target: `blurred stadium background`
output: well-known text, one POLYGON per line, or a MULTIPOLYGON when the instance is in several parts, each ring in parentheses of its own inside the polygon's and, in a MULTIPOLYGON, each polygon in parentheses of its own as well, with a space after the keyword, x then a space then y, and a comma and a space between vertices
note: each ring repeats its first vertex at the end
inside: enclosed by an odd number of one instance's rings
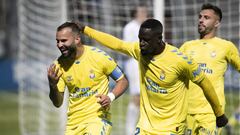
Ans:
MULTIPOLYGON (((54 108, 48 97, 49 92, 46 74, 46 70, 48 66, 56 57, 60 55, 56 47, 55 38, 55 32, 58 25, 68 20, 79 20, 85 24, 114 35, 122 39, 122 28, 127 22, 131 20, 131 10, 139 4, 143 4, 147 6, 151 16, 162 21, 164 25, 165 31, 164 35, 165 41, 179 47, 184 41, 198 38, 197 25, 198 12, 202 4, 207 2, 218 5, 223 10, 223 19, 219 33, 219 36, 232 41, 239 49, 240 45, 239 37, 240 24, 239 20, 240 16, 240 0, 199 0, 195 1, 189 0, 130 0, 121 0, 119 1, 111 0, 17 0, 1 0, 0 3, 0 101, 0 135, 58 135, 63 134, 65 118, 66 105, 59 109, 54 108)), ((230 66, 225 76, 226 97, 227 101, 226 112, 228 117, 237 116, 232 118, 235 123, 230 130, 232 135, 240 135, 240 117, 235 112, 240 103, 240 83, 239 74, 230 66)), ((128 93, 122 97, 115 101, 112 107, 113 121, 113 135, 124 135, 126 107, 129 99, 128 93)), ((123 60, 123 56, 100 46, 95 42, 86 37, 83 37, 85 44, 97 46, 109 52, 118 62, 121 66, 123 60)), ((230 134, 227 129, 224 129, 223 135, 230 134)))

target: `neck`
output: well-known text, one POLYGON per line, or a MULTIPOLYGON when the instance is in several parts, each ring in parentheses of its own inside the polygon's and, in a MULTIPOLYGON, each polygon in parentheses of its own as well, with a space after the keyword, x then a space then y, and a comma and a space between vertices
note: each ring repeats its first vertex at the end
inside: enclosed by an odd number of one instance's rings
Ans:
POLYGON ((164 51, 165 47, 165 44, 166 46, 165 42, 161 41, 161 44, 159 49, 155 51, 157 52, 154 54, 158 55, 156 54, 160 54, 164 51))
POLYGON ((83 55, 84 51, 84 47, 85 46, 81 45, 77 47, 77 51, 75 57, 77 59, 81 57, 83 55))
POLYGON ((200 34, 200 39, 210 39, 216 36, 216 31, 213 31, 207 34, 200 34))

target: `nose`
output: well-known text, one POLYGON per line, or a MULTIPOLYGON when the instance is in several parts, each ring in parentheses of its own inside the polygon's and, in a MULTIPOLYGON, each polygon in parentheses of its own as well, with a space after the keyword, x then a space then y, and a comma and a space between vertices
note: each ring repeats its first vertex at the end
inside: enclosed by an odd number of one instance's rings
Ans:
POLYGON ((198 19, 199 23, 201 23, 203 22, 203 17, 199 17, 199 21, 198 19))
POLYGON ((64 45, 62 43, 58 43, 57 46, 58 48, 62 48, 64 45))
POLYGON ((140 43, 141 46, 143 46, 147 43, 143 40, 141 40, 140 43))

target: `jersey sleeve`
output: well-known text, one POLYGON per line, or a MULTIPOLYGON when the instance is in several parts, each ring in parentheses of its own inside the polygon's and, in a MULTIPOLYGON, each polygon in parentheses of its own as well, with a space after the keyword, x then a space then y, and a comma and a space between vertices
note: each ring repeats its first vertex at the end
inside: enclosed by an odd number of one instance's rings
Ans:
POLYGON ((117 66, 116 67, 113 71, 112 71, 110 75, 112 79, 114 79, 116 81, 121 80, 119 79, 123 78, 124 75, 121 69, 117 66))
POLYGON ((116 81, 120 79, 124 76, 122 71, 121 70, 118 66, 116 62, 115 62, 113 58, 106 53, 105 52, 103 53, 104 55, 99 54, 98 58, 102 60, 100 60, 101 62, 102 67, 103 65, 103 69, 104 75, 105 73, 108 77, 109 76, 116 81))
POLYGON ((185 68, 185 77, 186 75, 189 79, 190 80, 195 83, 198 83, 202 81, 203 78, 204 80, 205 75, 201 69, 201 68, 197 63, 196 61, 195 61, 191 58, 185 55, 184 58, 185 56, 184 60, 185 58, 184 66, 185 66, 184 70, 185 68))
POLYGON ((230 42, 228 50, 226 57, 228 62, 232 64, 238 71, 239 73, 240 71, 240 58, 238 50, 233 43, 230 42))
POLYGON ((109 34, 102 32, 96 30, 86 26, 84 30, 84 32, 85 34, 99 42, 102 45, 111 49, 125 54, 129 56, 133 57, 138 60, 140 56, 140 53, 139 42, 128 42, 121 40, 120 39, 113 36, 109 34))

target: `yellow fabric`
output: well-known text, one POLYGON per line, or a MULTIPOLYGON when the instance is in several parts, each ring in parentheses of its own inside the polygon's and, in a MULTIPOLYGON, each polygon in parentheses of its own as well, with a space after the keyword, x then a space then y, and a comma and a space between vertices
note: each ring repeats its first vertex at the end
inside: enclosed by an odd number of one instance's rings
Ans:
POLYGON ((180 127, 178 127, 178 132, 163 131, 156 133, 152 133, 142 129, 138 127, 136 129, 134 135, 186 135, 184 134, 186 129, 184 125, 180 127))
POLYGON ((111 132, 112 127, 108 122, 104 121, 95 121, 97 122, 85 123, 84 123, 75 127, 74 129, 67 128, 65 134, 66 135, 110 135, 110 130, 111 132))
POLYGON ((101 108, 100 104, 97 103, 97 98, 94 96, 97 94, 103 94, 107 95, 109 88, 108 89, 109 82, 108 75, 118 66, 111 57, 104 52, 94 47, 84 46, 84 51, 83 55, 72 63, 65 60, 61 57, 55 62, 60 69, 63 74, 58 84, 58 88, 60 92, 64 92, 65 85, 69 91, 69 98, 68 113, 67 128, 71 128, 83 123, 87 123, 96 122, 96 118, 104 119, 110 121, 110 117, 109 108, 101 108))
MULTIPOLYGON (((201 82, 201 84, 200 82, 203 91, 204 91, 206 99, 208 99, 209 102, 215 114, 215 116, 222 116, 224 113, 224 111, 223 111, 221 106, 219 102, 219 100, 217 100, 217 95, 211 83, 211 85, 208 83, 210 82, 208 78, 206 76, 201 82)), ((190 94, 189 96, 191 96, 190 94)), ((191 92, 191 89, 190 90, 191 92)))
POLYGON ((194 82, 198 83, 205 77, 203 73, 196 63, 191 59, 182 54, 178 49, 168 44, 166 44, 165 50, 161 54, 157 55, 150 59, 141 55, 138 42, 125 42, 112 36, 95 30, 89 27, 85 27, 84 33, 100 42, 105 46, 124 53, 135 58, 139 62, 140 74, 140 117, 139 121, 137 125, 140 129, 146 131, 151 134, 157 134, 167 132, 172 132, 178 134, 183 134, 185 131, 177 129, 184 129, 185 125, 185 121, 187 114, 187 106, 186 93, 189 80, 190 79, 194 82))
POLYGON ((197 114, 199 115, 192 114, 188 114, 187 119, 187 126, 188 126, 187 130, 186 135, 216 135, 217 131, 216 126, 216 118, 214 114, 197 114))
MULTIPOLYGON (((238 50, 234 45, 233 43, 217 37, 215 37, 211 39, 205 39, 189 41, 183 44, 184 45, 179 49, 199 63, 202 69, 205 73, 210 81, 212 82, 213 86, 215 89, 224 111, 225 102, 224 89, 224 74, 227 68, 227 63, 228 63, 232 64, 240 73, 240 59, 238 50)), ((195 83, 190 83, 190 89, 188 94, 189 96, 189 113, 191 114, 204 113, 213 113, 212 109, 210 105, 204 96, 203 92, 199 90, 201 88, 194 84, 195 83)))

